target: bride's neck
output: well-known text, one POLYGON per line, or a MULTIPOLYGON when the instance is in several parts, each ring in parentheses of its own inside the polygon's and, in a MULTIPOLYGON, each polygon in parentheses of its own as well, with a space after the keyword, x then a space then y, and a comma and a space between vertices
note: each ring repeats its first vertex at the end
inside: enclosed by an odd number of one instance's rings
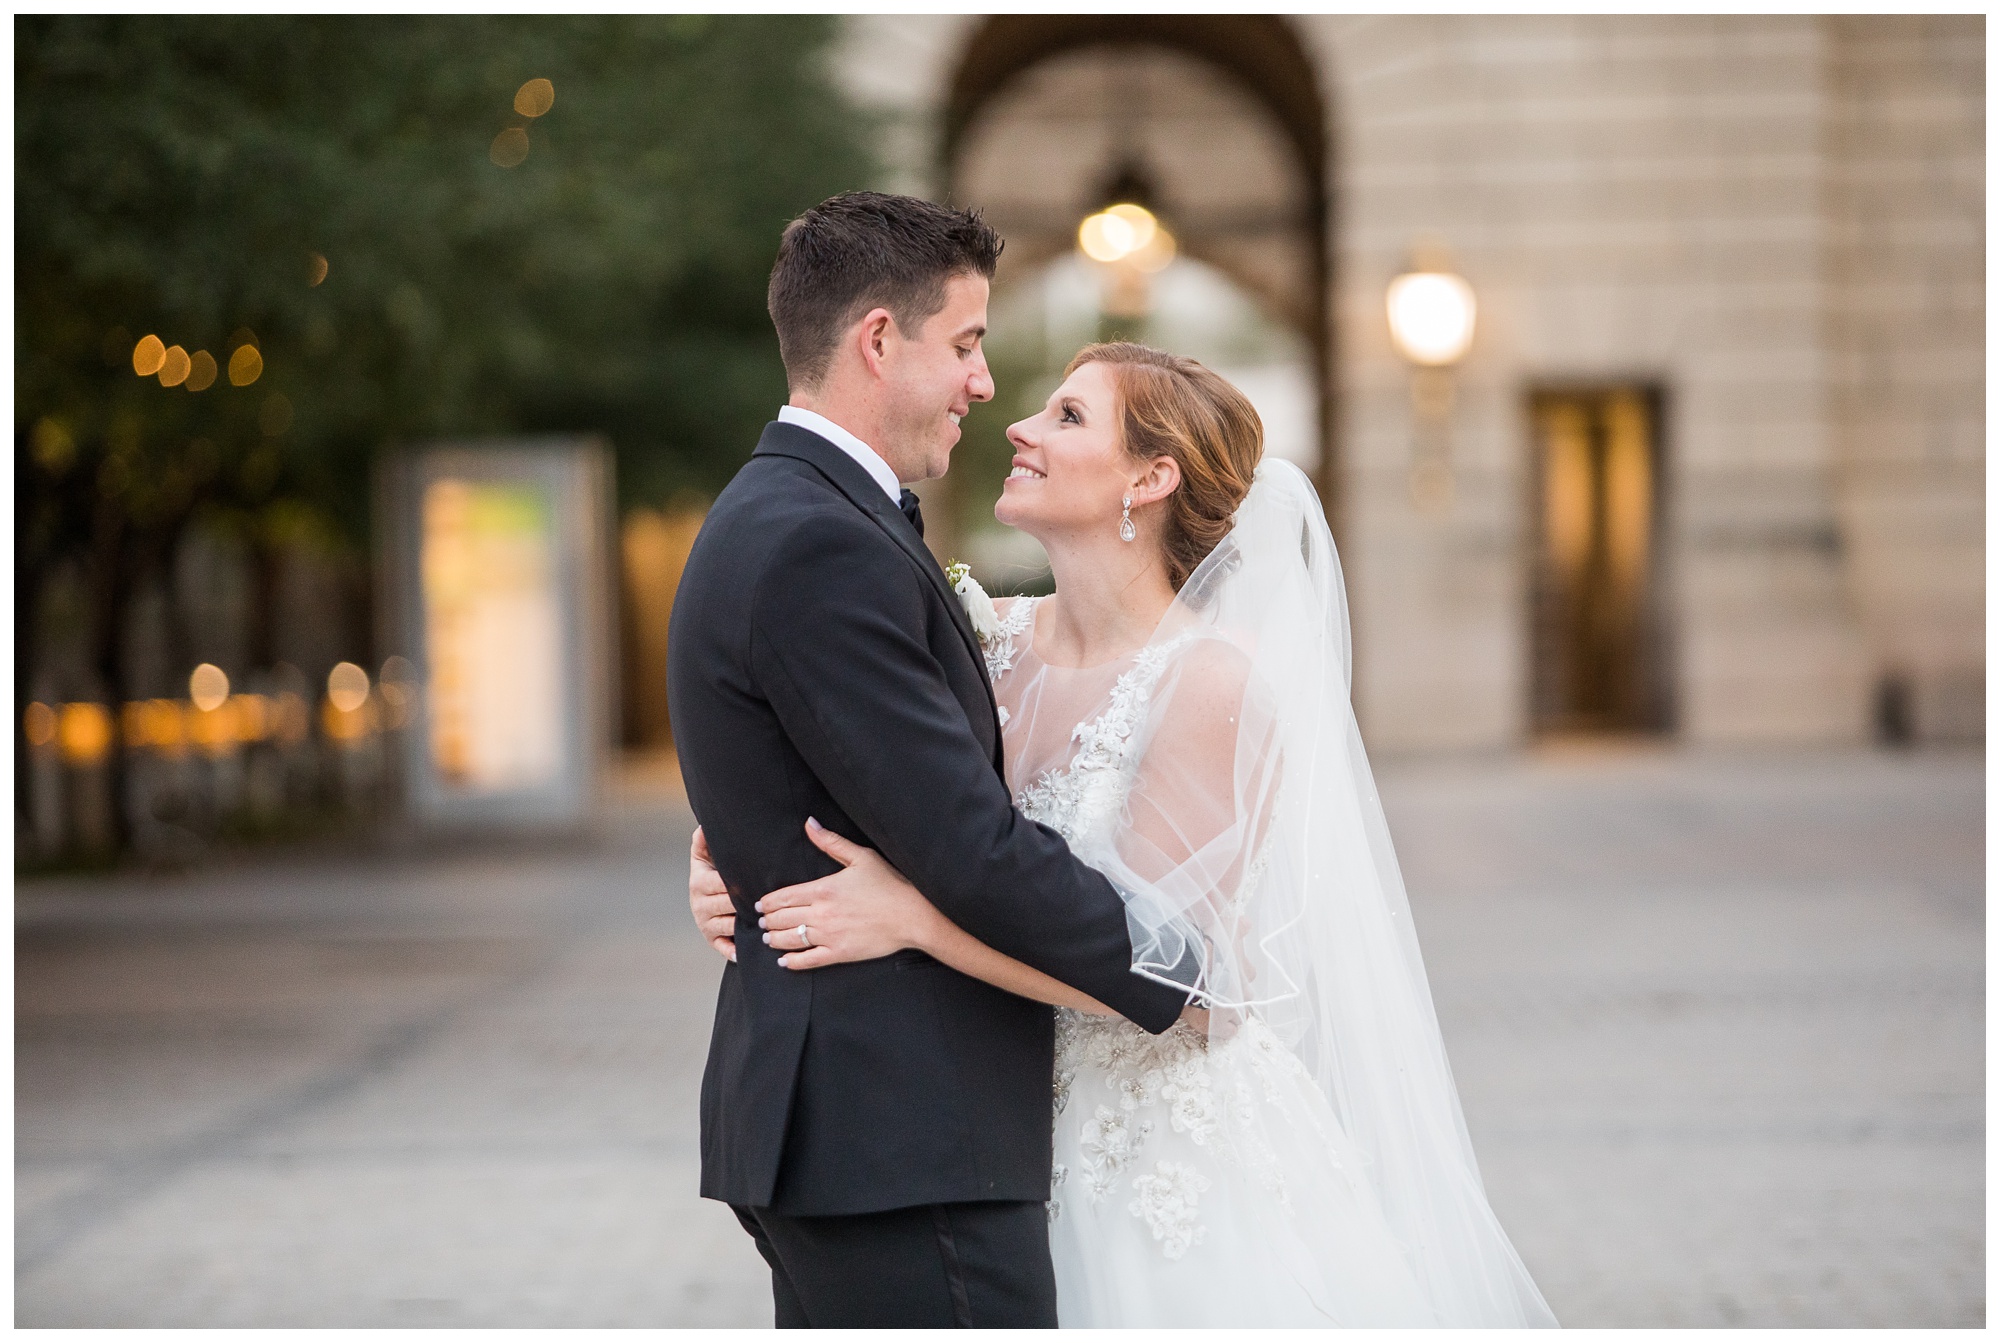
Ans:
POLYGON ((1156 539, 1144 534, 1133 543, 1110 539, 1044 538, 1057 591, 1038 612, 1036 642, 1040 656, 1057 665, 1084 667, 1099 665, 1136 650, 1149 640, 1175 597, 1156 539))

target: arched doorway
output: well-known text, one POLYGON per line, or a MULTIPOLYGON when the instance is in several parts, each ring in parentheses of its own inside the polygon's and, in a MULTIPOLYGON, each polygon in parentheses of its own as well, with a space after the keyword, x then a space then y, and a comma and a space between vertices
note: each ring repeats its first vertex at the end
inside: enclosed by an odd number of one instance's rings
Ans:
MULTIPOLYGON (((1173 270, 1153 277, 1098 275, 1106 288, 1125 287, 1104 305, 1110 318, 1173 310, 1184 320, 1203 301, 1239 325, 1263 354, 1236 369, 1212 348, 1185 351, 1239 375, 1272 424, 1274 451, 1281 432, 1304 439, 1287 451, 1313 474, 1331 518, 1338 516, 1329 289, 1325 117, 1312 64, 1287 21, 1269 16, 1000 16, 982 22, 962 49, 947 99, 941 140, 942 178, 952 201, 978 206, 1008 240, 995 286, 995 310, 1025 319, 1023 294, 1035 290, 1043 320, 1088 284, 1078 275, 1077 227, 1087 215, 1119 200, 1142 204, 1157 215, 1177 249, 1173 270)), ((948 516, 961 519, 977 471, 947 476, 948 516)), ((1001 383, 1002 414, 984 416, 988 438, 1017 415, 1018 392, 1001 383)), ((1000 352, 1020 375, 1038 376, 1018 350, 1000 352)), ((1133 330, 1116 319, 1084 340, 1133 330)))

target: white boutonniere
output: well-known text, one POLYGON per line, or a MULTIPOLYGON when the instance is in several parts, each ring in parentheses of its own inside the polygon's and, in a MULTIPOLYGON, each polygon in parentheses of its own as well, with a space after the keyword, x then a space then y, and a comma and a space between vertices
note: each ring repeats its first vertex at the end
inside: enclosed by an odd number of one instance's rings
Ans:
POLYGON ((960 600, 977 638, 984 642, 999 629, 998 616, 992 601, 981 585, 972 576, 968 565, 954 560, 944 569, 947 579, 960 600))

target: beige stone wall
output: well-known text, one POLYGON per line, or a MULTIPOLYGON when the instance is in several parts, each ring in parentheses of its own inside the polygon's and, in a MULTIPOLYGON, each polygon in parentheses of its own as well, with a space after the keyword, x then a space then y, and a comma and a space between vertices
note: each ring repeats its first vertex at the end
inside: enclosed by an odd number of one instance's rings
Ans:
MULTIPOLYGON (((1377 749, 1496 748, 1525 740, 1528 699, 1529 388, 1591 379, 1650 381, 1666 393, 1665 577, 1680 737, 1698 743, 1857 740, 1870 732, 1874 686, 1885 671, 1911 677, 1920 728, 1941 735, 1974 722, 1983 648, 1983 20, 1722 16, 1315 16, 1294 20, 1319 69, 1331 123, 1338 450, 1346 457, 1347 510, 1339 521, 1355 614, 1361 711, 1377 749), (1480 333, 1456 380, 1454 504, 1440 516, 1421 515, 1409 500, 1410 374, 1389 346, 1383 290, 1424 236, 1441 237, 1480 296, 1480 333)), ((935 183, 935 118, 971 20, 898 16, 851 21, 840 66, 850 87, 888 113, 898 181, 935 183)))
POLYGON ((1842 520, 1868 654, 1876 673, 1906 681, 1916 734, 1933 740, 1983 736, 1984 668, 1984 48, 1984 16, 1843 16, 1829 19, 1828 84, 1832 105, 1828 131, 1828 340, 1833 376, 1832 415, 1842 520))
POLYGON ((1825 32, 1813 18, 1677 17, 1318 18, 1307 21, 1327 76, 1337 142, 1340 374, 1348 395, 1342 445, 1351 467, 1350 555, 1365 715, 1375 741, 1390 746, 1488 746, 1520 741, 1525 730, 1529 447, 1523 397, 1530 385, 1574 379, 1635 379, 1657 382, 1667 393, 1665 526, 1671 661, 1682 737, 1695 741, 1856 739, 1867 729, 1867 683, 1834 508, 1823 301, 1825 32), (1421 517, 1408 500, 1408 373, 1390 347, 1381 294, 1423 233, 1445 240, 1482 301, 1479 334, 1459 376, 1456 504, 1444 517, 1421 517))

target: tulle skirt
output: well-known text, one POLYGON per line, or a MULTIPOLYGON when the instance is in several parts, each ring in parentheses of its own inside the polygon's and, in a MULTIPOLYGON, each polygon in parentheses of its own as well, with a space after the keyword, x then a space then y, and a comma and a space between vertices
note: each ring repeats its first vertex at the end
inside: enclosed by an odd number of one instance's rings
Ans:
POLYGON ((1183 1025, 1155 1038, 1122 1020, 1061 1011, 1058 1023, 1054 1182, 1049 1228, 1063 1327, 1424 1326, 1437 1323, 1376 1200, 1358 1155, 1304 1067, 1261 1021, 1251 1017, 1231 1039, 1211 1042, 1183 1025))

